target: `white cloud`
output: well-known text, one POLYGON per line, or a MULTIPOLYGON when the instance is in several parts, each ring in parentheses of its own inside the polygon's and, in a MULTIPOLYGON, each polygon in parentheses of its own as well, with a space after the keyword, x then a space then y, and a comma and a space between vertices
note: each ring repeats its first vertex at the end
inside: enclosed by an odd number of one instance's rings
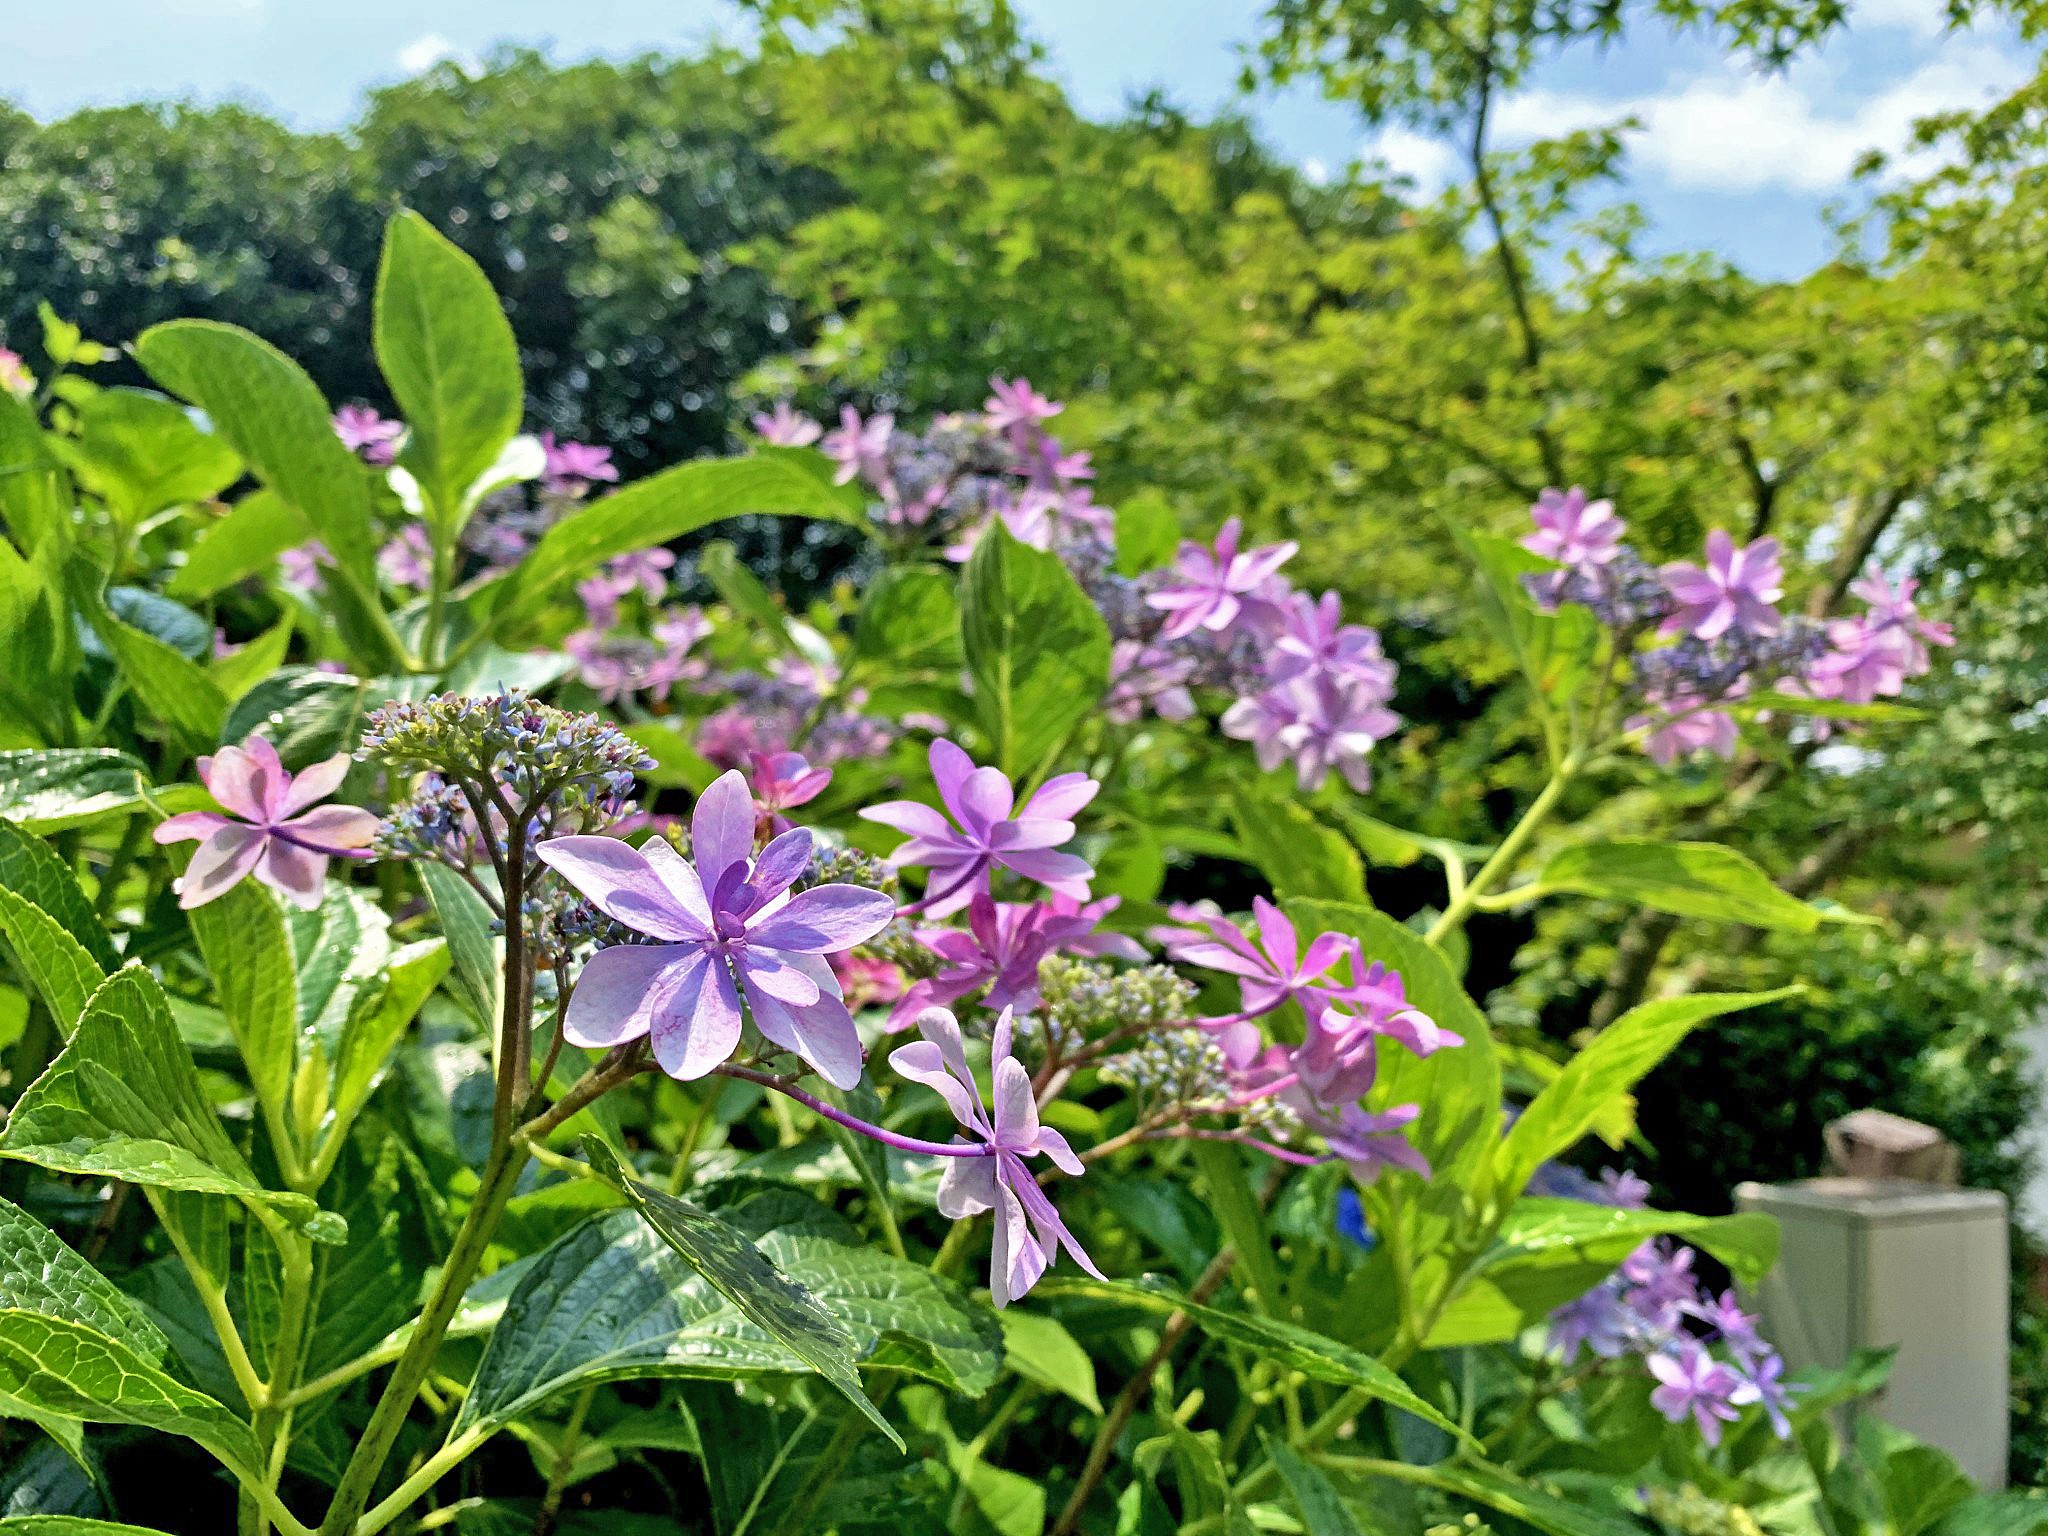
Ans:
POLYGON ((1945 31, 1950 23, 1946 0, 1854 0, 1850 8, 1849 23, 1852 30, 1864 28, 1903 31, 1920 38, 1933 38, 1945 31))
MULTIPOLYGON (((1682 82, 1664 92, 1617 100, 1542 91, 1527 92, 1503 103, 1497 120, 1503 142, 1523 142, 1634 117, 1641 126, 1628 137, 1632 164, 1683 189, 1747 193, 1770 188, 1822 193, 1845 185, 1859 157, 1872 149, 1895 155, 1906 148, 1914 121, 1936 113, 1984 105, 2016 87, 2028 73, 2014 52, 1958 39, 1897 80, 1856 102, 1844 101, 1842 83, 1820 67, 1791 75, 1761 76, 1727 67, 1682 82)), ((1927 168, 1909 156, 1894 172, 1907 175, 1927 168)))
POLYGON ((451 60, 466 68, 474 64, 473 56, 460 49, 441 33, 427 33, 397 50, 396 61, 400 68, 408 74, 418 74, 445 60, 451 60))
POLYGON ((1448 143, 1399 125, 1384 128, 1364 146, 1365 158, 1380 161, 1392 175, 1412 181, 1419 195, 1425 198, 1433 197, 1461 174, 1462 163, 1458 154, 1448 143))

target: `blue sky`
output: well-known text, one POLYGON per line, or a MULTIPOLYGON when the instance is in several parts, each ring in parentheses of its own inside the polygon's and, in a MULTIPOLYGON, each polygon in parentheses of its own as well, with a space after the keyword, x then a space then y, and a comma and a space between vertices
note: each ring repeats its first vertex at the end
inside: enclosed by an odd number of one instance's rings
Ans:
MULTIPOLYGON (((1797 275, 1829 250, 1823 210, 1856 193, 1848 173, 1863 150, 1900 148, 1913 118, 1991 100, 2025 78, 2028 54, 2005 30, 1945 31, 1942 0, 1853 0, 1849 30, 1784 76, 1763 78, 1731 66, 1701 42, 1646 27, 1613 51, 1583 50, 1549 64, 1529 88, 1502 105, 1499 128, 1510 141, 1635 116, 1643 123, 1632 147, 1631 191, 1650 212, 1652 248, 1712 250, 1761 275, 1797 275)), ((250 101, 307 128, 343 124, 368 86, 401 78, 443 56, 477 57, 502 40, 539 44, 561 59, 688 47, 714 35, 739 36, 739 22, 724 0, 359 0, 342 7, 302 0, 76 0, 69 6, 24 6, 8 18, 8 46, 0 52, 0 94, 45 118, 87 104, 173 96, 250 101)), ((1157 85, 1188 107, 1204 111, 1233 101, 1240 47, 1258 35, 1259 0, 1018 0, 1083 110, 1111 114, 1132 93, 1157 85)), ((1281 151, 1313 170, 1376 155, 1429 189, 1451 170, 1449 148, 1400 129, 1370 134, 1347 111, 1304 90, 1254 102, 1263 131, 1281 151)))

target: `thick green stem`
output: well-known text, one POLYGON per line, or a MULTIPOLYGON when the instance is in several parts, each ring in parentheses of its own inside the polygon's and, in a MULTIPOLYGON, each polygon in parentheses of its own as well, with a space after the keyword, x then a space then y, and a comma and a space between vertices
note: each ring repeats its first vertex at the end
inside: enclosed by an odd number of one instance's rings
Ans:
POLYGON ((1458 929, 1487 894, 1510 873, 1537 832, 1553 812, 1582 764, 1576 752, 1564 757, 1558 769, 1490 857, 1425 933, 1426 940, 1434 945, 1458 929))

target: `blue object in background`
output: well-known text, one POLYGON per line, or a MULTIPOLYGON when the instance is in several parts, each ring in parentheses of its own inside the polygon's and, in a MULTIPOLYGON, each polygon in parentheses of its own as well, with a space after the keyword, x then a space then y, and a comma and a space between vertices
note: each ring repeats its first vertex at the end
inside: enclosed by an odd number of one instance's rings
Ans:
POLYGON ((1336 1229, 1340 1235, 1350 1240, 1368 1254, 1377 1246, 1377 1238, 1366 1224, 1360 1196, 1357 1189, 1347 1184, 1339 1190, 1337 1198, 1336 1229))

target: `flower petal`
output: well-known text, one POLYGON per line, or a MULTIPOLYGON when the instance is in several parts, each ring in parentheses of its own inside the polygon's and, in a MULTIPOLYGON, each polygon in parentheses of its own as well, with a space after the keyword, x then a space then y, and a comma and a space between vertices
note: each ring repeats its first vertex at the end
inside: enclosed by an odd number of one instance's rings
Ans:
POLYGON ((997 824, 1008 819, 1014 804, 1014 789, 1009 779, 996 767, 979 767, 964 780, 959 796, 959 813, 963 827, 972 832, 986 832, 997 824))
MULTIPOLYGON (((269 819, 267 805, 271 790, 264 774, 264 765, 251 751, 230 744, 211 757, 199 760, 199 774, 208 790, 227 811, 250 822, 264 825, 269 819)), ((251 737, 251 745, 269 746, 259 737, 251 737)))
POLYGON ((304 910, 316 910, 321 903, 329 860, 328 855, 298 846, 281 838, 273 836, 266 839, 266 847, 254 874, 258 881, 271 887, 292 904, 304 910))
POLYGON ((667 940, 701 940, 709 937, 706 924, 688 912, 642 852, 618 838, 581 835, 550 840, 537 846, 536 855, 608 915, 638 931, 667 940))
POLYGON ((813 844, 812 832, 803 828, 794 828, 774 838, 762 852, 749 878, 749 883, 764 898, 772 897, 786 890, 809 866, 813 844))
POLYGON ((996 1145, 1026 1155, 1036 1151, 1040 1129, 1036 1103, 1029 1073, 1016 1057, 1005 1055, 995 1063, 993 1087, 993 1139, 996 1145))
POLYGON ((998 1199, 995 1158, 988 1156, 960 1156, 945 1158, 946 1165, 937 1191, 936 1204, 940 1213, 954 1220, 960 1220, 990 1210, 998 1199))
POLYGON ((846 884, 815 886, 796 895, 789 903, 748 931, 748 943, 766 948, 812 954, 827 954, 853 947, 880 932, 895 915, 895 902, 884 893, 846 884))
POLYGON ((260 828, 226 821, 196 849, 184 875, 173 884, 180 895, 180 908, 191 909, 217 898, 249 874, 262 856, 266 839, 260 828))
POLYGON ((716 891, 729 867, 747 862, 752 852, 755 821, 753 801, 744 776, 735 768, 718 777, 699 797, 692 816, 692 850, 700 880, 707 891, 716 891))
MULTIPOLYGON (((826 990, 815 1003, 805 1006, 786 1006, 768 998, 768 1007, 756 1009, 755 1020, 763 1035, 795 1052, 823 1078, 840 1089, 852 1089, 859 1084, 865 1059, 857 1028, 842 999, 826 990)), ((750 1004, 759 1001, 759 994, 749 991, 750 1004)), ((824 972, 829 979, 829 969, 814 961, 824 972)))
POLYGON ((941 800, 955 820, 964 824, 966 820, 961 796, 968 779, 976 771, 972 759, 965 751, 949 740, 940 737, 931 743, 928 753, 928 762, 941 800))
POLYGON ((289 817, 333 794, 343 782, 351 762, 349 754, 341 753, 309 767, 297 776, 289 778, 278 809, 278 817, 289 817))
POLYGON ((300 842, 331 850, 351 850, 367 847, 373 839, 379 825, 379 818, 370 811, 350 806, 321 806, 278 824, 300 842))
POLYGON ((1078 856, 1045 849, 1006 850, 996 857, 1004 866, 1057 892, 1085 900, 1090 893, 1089 884, 1094 872, 1086 860, 1078 856))
POLYGON ((736 953, 736 961, 743 984, 751 995, 756 990, 784 1004, 800 1007, 810 1006, 818 1000, 822 991, 807 971, 792 964, 788 958, 769 948, 751 946, 736 953))
POLYGON ((650 1032, 656 1061, 668 1075, 686 1081, 703 1077, 730 1057, 741 1036, 741 1014, 739 997, 728 969, 722 962, 709 959, 689 973, 655 1012, 650 1032))
POLYGON ((606 1049, 648 1034, 654 1015, 689 978, 690 971, 706 964, 702 951, 693 947, 621 945, 600 951, 584 965, 572 993, 563 1027, 565 1040, 583 1048, 606 1049))
POLYGON ((863 809, 858 813, 860 817, 923 838, 943 839, 957 836, 953 827, 940 812, 919 802, 901 800, 883 803, 863 809))
POLYGON ((1019 815, 1018 820, 1044 819, 1058 821, 1069 821, 1095 798, 1100 788, 1098 782, 1084 773, 1074 772, 1054 777, 1041 786, 1028 800, 1019 815))
POLYGON ((655 836, 640 845, 640 851, 648 866, 688 916, 700 925, 707 935, 713 930, 714 923, 707 897, 695 867, 687 860, 663 837, 655 836))
POLYGON ((155 842, 161 845, 179 841, 205 838, 221 828, 237 825, 231 818, 216 812, 184 812, 166 819, 154 829, 153 837, 155 842))

